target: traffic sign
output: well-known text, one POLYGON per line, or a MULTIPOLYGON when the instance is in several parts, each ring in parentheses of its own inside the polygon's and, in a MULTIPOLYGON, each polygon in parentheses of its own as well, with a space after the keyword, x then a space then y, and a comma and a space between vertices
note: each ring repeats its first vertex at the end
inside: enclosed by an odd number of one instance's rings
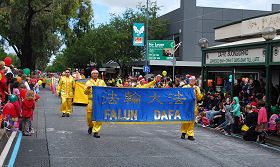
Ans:
POLYGON ((150 71, 150 67, 146 65, 143 67, 143 72, 145 73, 149 73, 150 71))
POLYGON ((173 60, 174 49, 175 43, 173 40, 148 40, 148 57, 147 55, 148 60, 173 60))

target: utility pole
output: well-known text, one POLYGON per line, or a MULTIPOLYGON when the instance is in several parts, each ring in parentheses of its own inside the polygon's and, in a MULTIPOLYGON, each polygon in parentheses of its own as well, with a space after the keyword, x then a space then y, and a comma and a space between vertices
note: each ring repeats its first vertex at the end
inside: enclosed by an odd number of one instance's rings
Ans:
POLYGON ((173 78, 172 79, 174 83, 175 81, 175 67, 176 63, 175 52, 175 46, 176 48, 175 44, 174 35, 173 36, 174 47, 173 54, 173 63, 172 61, 173 67, 173 78))
MULTIPOLYGON (((182 42, 179 42, 178 44, 174 46, 173 57, 172 61, 173 67, 173 79, 172 77, 174 83, 175 79, 175 70, 176 62, 175 53, 180 46, 181 46, 182 42)), ((173 36, 173 39, 175 45, 174 36, 173 34, 173 36)))
MULTIPOLYGON (((174 83, 175 81, 175 70, 176 62, 175 53, 180 46, 181 46, 182 42, 179 42, 176 46, 175 43, 175 39, 173 34, 174 49, 173 54, 173 59, 172 63, 173 67, 173 79, 172 77, 174 83)), ((179 36, 180 38, 181 30, 181 29, 179 29, 179 36)))
POLYGON ((145 62, 145 66, 148 66, 148 28, 149 14, 149 10, 148 6, 149 4, 149 0, 147 0, 146 5, 147 5, 146 8, 146 47, 145 62))

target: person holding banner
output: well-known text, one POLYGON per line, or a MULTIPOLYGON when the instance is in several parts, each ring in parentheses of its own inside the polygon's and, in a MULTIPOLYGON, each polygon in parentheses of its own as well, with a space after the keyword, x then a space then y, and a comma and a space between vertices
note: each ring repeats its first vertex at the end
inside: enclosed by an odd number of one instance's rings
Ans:
POLYGON ((60 81, 59 82, 59 90, 57 91, 61 92, 61 107, 62 117, 69 117, 72 112, 72 101, 74 93, 75 84, 75 80, 74 79, 70 74, 70 69, 66 69, 65 72, 65 77, 61 77, 60 81))
MULTIPOLYGON (((196 100, 195 102, 194 115, 195 116, 197 116, 198 112, 198 107, 197 102, 201 100, 203 96, 201 93, 200 89, 197 85, 196 87, 196 80, 195 76, 191 76, 189 79, 189 84, 184 86, 186 88, 194 88, 196 100)), ((193 119, 193 121, 186 123, 182 123, 181 126, 181 133, 182 131, 181 139, 185 139, 186 133, 187 135, 189 140, 195 140, 194 137, 194 128, 195 122, 193 119)))
POLYGON ((101 86, 105 87, 106 85, 104 81, 105 80, 99 79, 98 80, 98 76, 99 72, 97 70, 93 70, 91 73, 91 79, 87 81, 85 85, 85 89, 84 94, 88 95, 88 104, 86 108, 86 114, 88 125, 88 134, 92 134, 92 131, 94 134, 92 135, 96 138, 100 138, 99 133, 101 129, 102 125, 102 122, 98 122, 92 121, 92 86, 101 86))
POLYGON ((139 82, 139 84, 135 87, 138 88, 150 88, 154 87, 154 86, 156 83, 158 79, 158 76, 156 76, 156 79, 148 83, 145 83, 145 78, 142 78, 139 82))

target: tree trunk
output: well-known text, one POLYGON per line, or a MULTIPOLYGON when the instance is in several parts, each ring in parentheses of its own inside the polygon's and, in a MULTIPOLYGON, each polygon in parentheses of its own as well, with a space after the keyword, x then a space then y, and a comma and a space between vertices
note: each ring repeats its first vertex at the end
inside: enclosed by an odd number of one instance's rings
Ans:
POLYGON ((26 15, 26 21, 24 29, 24 35, 23 44, 21 50, 22 48, 22 58, 20 59, 21 61, 21 68, 28 68, 32 70, 35 70, 35 61, 33 53, 32 44, 31 28, 33 16, 34 14, 34 12, 30 7, 26 15))
POLYGON ((123 67, 121 62, 120 61, 116 61, 118 64, 120 68, 119 69, 119 74, 117 75, 122 76, 123 73, 122 68, 123 67))

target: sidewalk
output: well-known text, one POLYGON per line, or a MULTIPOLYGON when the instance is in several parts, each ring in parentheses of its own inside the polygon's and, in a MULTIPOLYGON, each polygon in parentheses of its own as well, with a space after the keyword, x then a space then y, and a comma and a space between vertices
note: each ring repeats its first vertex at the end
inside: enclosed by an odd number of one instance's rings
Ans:
MULTIPOLYGON (((269 146, 274 147, 279 150, 280 150, 280 137, 278 136, 267 136, 266 139, 266 143, 261 145, 265 145, 269 146)), ((202 125, 198 124, 195 125, 198 127, 203 128, 209 130, 210 130, 216 133, 223 134, 223 133, 217 131, 210 127, 203 127, 202 125)), ((242 140, 243 140, 242 138, 242 134, 233 134, 229 136, 233 137, 238 138, 242 140)), ((253 142, 259 144, 261 143, 253 142)))
MULTIPOLYGON (((3 150, 6 144, 7 140, 5 136, 4 137, 5 133, 4 135, 4 130, 2 129, 0 129, 0 150, 3 150)), ((3 151, 0 151, 0 155, 1 153, 3 151)))
POLYGON ((39 102, 36 103, 36 105, 33 117, 32 126, 35 132, 32 136, 23 136, 18 154, 16 161, 14 166, 39 166, 46 167, 50 166, 49 161, 48 143, 47 140, 45 124, 46 125, 45 115, 46 109, 48 107, 46 103, 47 99, 51 99, 46 95, 49 89, 43 89, 41 90, 40 91, 40 98, 39 102))
POLYGON ((269 136, 266 138, 266 142, 269 144, 274 145, 280 148, 280 136, 269 136))
POLYGON ((0 129, 0 142, 4 134, 4 130, 2 129, 0 129))

